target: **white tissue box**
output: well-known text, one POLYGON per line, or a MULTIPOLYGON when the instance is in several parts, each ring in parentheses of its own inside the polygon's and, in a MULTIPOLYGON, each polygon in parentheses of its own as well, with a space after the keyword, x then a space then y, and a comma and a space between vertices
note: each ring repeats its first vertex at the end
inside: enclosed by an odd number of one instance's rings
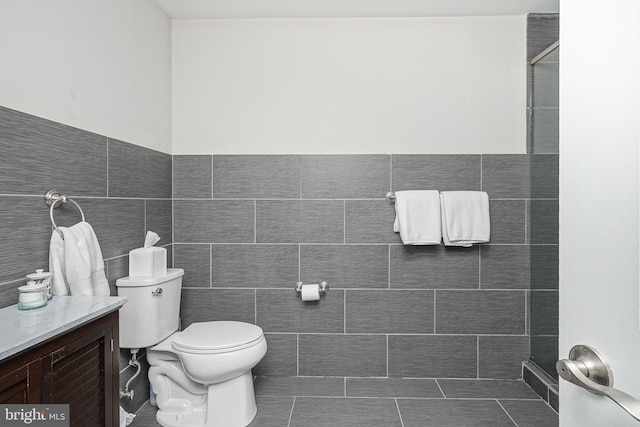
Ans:
POLYGON ((166 275, 166 261, 167 257, 165 248, 153 247, 135 249, 129 252, 129 277, 137 277, 141 276, 150 277, 161 276, 166 275))

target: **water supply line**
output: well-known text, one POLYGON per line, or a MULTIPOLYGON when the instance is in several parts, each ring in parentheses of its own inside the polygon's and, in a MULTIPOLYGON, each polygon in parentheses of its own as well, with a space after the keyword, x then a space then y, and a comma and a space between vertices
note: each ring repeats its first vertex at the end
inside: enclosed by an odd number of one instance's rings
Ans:
POLYGON ((129 366, 132 366, 137 368, 136 372, 127 382, 125 386, 124 391, 120 391, 120 398, 127 397, 133 401, 134 395, 134 390, 129 390, 129 386, 132 381, 139 375, 141 370, 141 366, 137 359, 137 354, 139 349, 135 348, 130 350, 132 356, 128 363, 129 366))

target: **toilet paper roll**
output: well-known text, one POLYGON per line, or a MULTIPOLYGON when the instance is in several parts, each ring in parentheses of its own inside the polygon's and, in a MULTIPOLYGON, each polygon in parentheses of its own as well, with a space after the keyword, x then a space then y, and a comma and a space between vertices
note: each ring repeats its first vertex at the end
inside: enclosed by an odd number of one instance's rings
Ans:
POLYGON ((303 301, 318 301, 320 298, 320 288, 318 284, 309 284, 307 285, 303 285, 301 291, 301 297, 303 301))

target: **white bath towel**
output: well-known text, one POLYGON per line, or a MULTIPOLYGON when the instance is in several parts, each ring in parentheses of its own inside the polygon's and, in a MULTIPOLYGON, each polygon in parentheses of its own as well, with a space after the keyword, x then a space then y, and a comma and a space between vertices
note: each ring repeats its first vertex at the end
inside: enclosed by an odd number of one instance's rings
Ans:
POLYGON ((70 227, 58 227, 64 235, 64 240, 55 229, 50 239, 49 268, 53 275, 53 295, 110 295, 110 288, 104 272, 104 263, 101 250, 95 232, 89 223, 83 221, 70 227))
POLYGON ((394 223, 394 231, 399 232, 402 240, 405 245, 436 245, 441 243, 442 236, 441 232, 440 205, 440 200, 438 190, 411 190, 409 191, 397 191, 395 194, 395 203, 396 217, 394 223))
POLYGON ((476 191, 448 191, 446 192, 441 192, 442 228, 443 241, 446 246, 460 246, 469 247, 476 243, 485 243, 490 241, 490 226, 489 197, 486 192, 476 191))

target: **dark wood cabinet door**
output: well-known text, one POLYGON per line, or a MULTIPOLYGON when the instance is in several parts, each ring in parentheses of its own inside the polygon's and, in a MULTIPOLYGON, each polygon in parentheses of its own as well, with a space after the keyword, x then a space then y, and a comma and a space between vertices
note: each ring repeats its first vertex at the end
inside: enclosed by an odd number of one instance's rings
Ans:
POLYGON ((85 327, 66 335, 64 345, 42 357, 42 402, 54 404, 70 404, 70 422, 72 426, 108 426, 113 425, 110 396, 112 391, 111 377, 112 329, 112 324, 97 324, 87 331, 85 327))
POLYGON ((29 362, 24 360, 20 359, 3 368, 2 373, 0 373, 0 403, 5 404, 20 404, 39 403, 41 398, 40 391, 40 365, 39 360, 29 362))

